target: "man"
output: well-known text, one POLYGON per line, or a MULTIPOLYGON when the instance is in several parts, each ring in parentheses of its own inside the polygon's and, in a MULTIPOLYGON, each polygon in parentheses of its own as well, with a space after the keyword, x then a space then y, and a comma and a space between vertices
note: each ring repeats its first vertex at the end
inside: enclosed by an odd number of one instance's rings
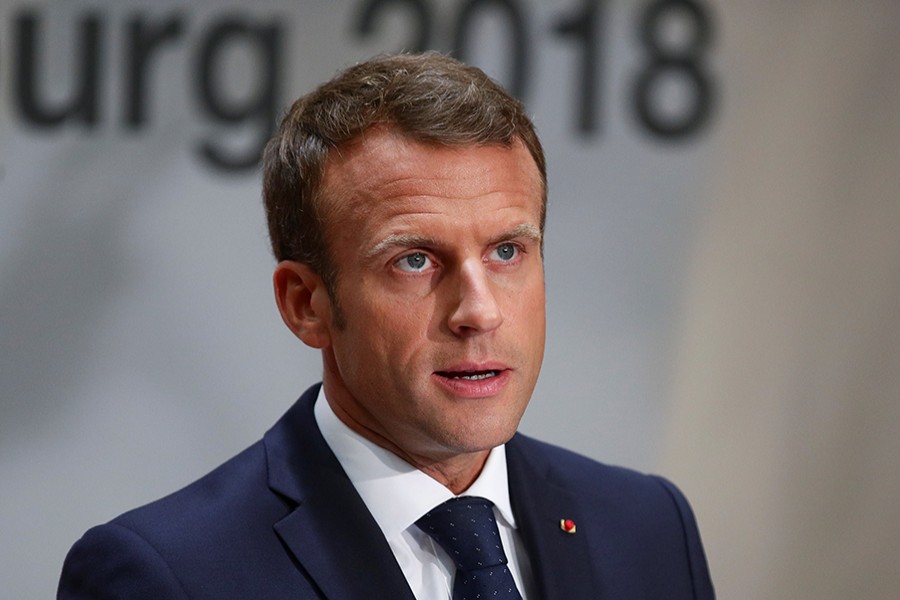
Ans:
POLYGON ((538 377, 544 346, 544 287, 542 249, 546 202, 546 174, 541 146, 522 106, 481 72, 442 55, 383 56, 353 67, 293 104, 265 155, 264 198, 277 266, 274 275, 275 298, 285 323, 303 343, 322 351, 323 383, 309 390, 259 442, 188 488, 89 531, 71 550, 63 570, 59 598, 244 598, 413 599, 494 597, 536 599, 713 598, 713 593, 697 529, 687 502, 672 485, 661 479, 603 465, 515 433, 538 377))

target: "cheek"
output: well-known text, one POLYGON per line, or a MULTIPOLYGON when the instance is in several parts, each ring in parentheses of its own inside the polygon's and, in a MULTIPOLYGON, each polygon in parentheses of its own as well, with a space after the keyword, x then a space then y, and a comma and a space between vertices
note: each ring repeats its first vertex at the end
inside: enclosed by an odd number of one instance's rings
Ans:
POLYGON ((417 281, 415 286, 410 283, 406 288, 399 290, 393 290, 386 286, 379 289, 369 297, 368 308, 373 318, 377 319, 381 327, 388 336, 393 332, 399 337, 413 341, 423 332, 428 330, 437 315, 437 308, 438 300, 441 295, 440 291, 431 289, 430 285, 417 281))
POLYGON ((348 326, 345 332, 344 344, 350 347, 346 350, 358 359, 371 364, 394 365, 400 367, 414 361, 423 355, 423 345, 428 340, 427 332, 429 328, 430 312, 422 300, 411 300, 393 295, 384 294, 374 299, 359 298, 356 302, 349 303, 346 317, 348 326))
POLYGON ((525 289, 521 289, 512 297, 511 304, 512 309, 524 327, 537 330, 539 325, 542 330, 545 317, 545 291, 542 283, 525 289))

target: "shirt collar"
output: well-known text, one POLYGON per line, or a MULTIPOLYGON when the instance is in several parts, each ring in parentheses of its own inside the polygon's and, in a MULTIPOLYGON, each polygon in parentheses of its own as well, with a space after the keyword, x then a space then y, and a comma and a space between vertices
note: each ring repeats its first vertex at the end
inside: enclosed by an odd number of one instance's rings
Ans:
MULTIPOLYGON (((388 540, 400 534, 432 508, 454 497, 449 489, 389 451, 364 438, 345 425, 335 414, 328 403, 322 388, 315 404, 314 411, 316 422, 324 438, 388 540)), ((473 483, 462 495, 481 496, 493 502, 501 517, 509 527, 516 527, 509 496, 507 468, 504 444, 492 449, 482 471, 473 483)))

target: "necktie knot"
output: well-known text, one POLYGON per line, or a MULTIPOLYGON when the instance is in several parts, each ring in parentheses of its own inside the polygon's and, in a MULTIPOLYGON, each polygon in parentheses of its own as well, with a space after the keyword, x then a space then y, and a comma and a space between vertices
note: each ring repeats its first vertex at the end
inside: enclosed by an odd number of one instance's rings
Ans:
POLYGON ((521 599, 509 570, 506 557, 493 511, 493 503, 482 497, 464 496, 452 499, 434 508, 416 521, 416 525, 435 540, 453 560, 457 568, 454 587, 454 599, 491 597, 498 598, 521 599))

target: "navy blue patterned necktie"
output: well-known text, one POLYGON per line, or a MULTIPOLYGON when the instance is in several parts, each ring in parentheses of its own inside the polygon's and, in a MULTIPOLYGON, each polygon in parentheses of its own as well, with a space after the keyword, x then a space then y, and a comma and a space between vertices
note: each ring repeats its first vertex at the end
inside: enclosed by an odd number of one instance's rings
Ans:
POLYGON ((522 600, 509 569, 492 508, 493 503, 483 497, 463 496, 448 501, 436 507, 416 521, 416 525, 435 540, 455 562, 457 569, 454 579, 452 600, 522 600))

